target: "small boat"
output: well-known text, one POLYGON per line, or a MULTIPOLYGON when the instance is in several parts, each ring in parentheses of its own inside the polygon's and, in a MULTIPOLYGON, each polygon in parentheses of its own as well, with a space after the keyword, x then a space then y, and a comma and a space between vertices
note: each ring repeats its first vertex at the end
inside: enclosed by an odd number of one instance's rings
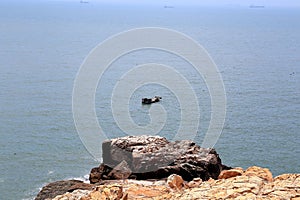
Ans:
POLYGON ((162 99, 162 97, 156 96, 153 98, 142 98, 142 104, 150 104, 158 102, 162 99))

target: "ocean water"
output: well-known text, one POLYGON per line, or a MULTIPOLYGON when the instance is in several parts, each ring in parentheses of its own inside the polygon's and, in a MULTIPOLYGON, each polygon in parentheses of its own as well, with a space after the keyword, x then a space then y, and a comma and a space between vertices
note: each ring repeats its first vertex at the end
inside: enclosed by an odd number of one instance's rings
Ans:
MULTIPOLYGON (((162 27, 177 30, 193 38, 205 48, 215 62, 223 79, 227 98, 227 113, 222 133, 215 147, 223 162, 230 166, 240 166, 244 168, 254 165, 270 168, 274 175, 285 173, 299 173, 300 163, 300 138, 299 134, 300 122, 300 12, 299 8, 278 8, 252 9, 245 7, 200 7, 177 6, 165 9, 164 5, 142 6, 113 6, 94 3, 82 4, 78 2, 61 2, 57 1, 31 2, 6 1, 0 3, 0 137, 0 199, 32 199, 45 184, 57 180, 76 178, 85 179, 91 168, 100 164, 88 152, 82 144, 74 124, 72 110, 72 98, 73 84, 81 64, 90 51, 99 43, 117 33, 134 28, 147 27, 162 27)), ((95 104, 99 123, 110 138, 125 135, 118 127, 111 113, 110 107, 111 91, 120 77, 134 65, 146 63, 159 63, 171 65, 191 82, 197 95, 201 114, 198 134, 195 138, 196 143, 201 144, 210 120, 210 97, 204 81, 187 62, 169 53, 147 49, 131 53, 117 60, 105 73, 97 88, 95 104)), ((180 102, 169 89, 154 83, 137 88, 129 102, 129 109, 133 120, 140 125, 147 125, 150 119, 149 112, 150 107, 140 105, 140 97, 157 94, 163 97, 161 104, 165 109, 168 117, 160 135, 172 139, 182 120, 192 120, 180 118, 180 102)))

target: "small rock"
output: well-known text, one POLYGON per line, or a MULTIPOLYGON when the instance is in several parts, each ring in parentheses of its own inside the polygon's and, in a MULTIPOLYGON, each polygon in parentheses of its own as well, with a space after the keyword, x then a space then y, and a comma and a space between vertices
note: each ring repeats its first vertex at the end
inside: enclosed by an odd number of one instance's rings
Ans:
POLYGON ((123 179, 123 180, 128 178, 131 174, 131 171, 126 161, 124 159, 123 161, 119 163, 116 167, 114 167, 110 173, 107 175, 110 177, 114 177, 116 179, 123 179))
POLYGON ((219 175, 218 179, 225 179, 233 177, 240 176, 243 174, 243 169, 241 168, 233 168, 235 169, 225 170, 221 171, 220 175, 219 175))
POLYGON ((193 188, 198 187, 202 184, 202 179, 200 178, 194 178, 193 180, 187 183, 187 185, 189 188, 193 188))
POLYGON ((181 176, 174 174, 173 174, 169 176, 167 180, 167 184, 168 184, 170 188, 178 190, 181 190, 184 185, 184 182, 181 176))

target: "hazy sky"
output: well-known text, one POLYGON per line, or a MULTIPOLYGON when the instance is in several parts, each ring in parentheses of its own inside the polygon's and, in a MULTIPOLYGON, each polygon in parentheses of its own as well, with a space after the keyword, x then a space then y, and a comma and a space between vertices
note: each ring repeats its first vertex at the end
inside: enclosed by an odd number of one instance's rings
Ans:
MULTIPOLYGON (((94 2, 101 2, 112 3, 141 4, 154 4, 175 5, 189 5, 193 4, 208 5, 237 5, 244 6, 255 5, 276 6, 295 6, 299 7, 300 5, 300 0, 85 0, 83 1, 94 2)), ((79 2, 81 0, 63 0, 66 1, 75 1, 79 2)), ((58 0, 52 0, 55 1, 60 1, 58 0)))

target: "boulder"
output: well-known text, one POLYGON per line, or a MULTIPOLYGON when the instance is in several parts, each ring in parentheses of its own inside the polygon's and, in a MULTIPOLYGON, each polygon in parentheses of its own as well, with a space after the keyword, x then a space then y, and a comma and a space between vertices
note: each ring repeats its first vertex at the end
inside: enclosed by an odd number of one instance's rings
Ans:
POLYGON ((52 199, 57 196, 60 195, 64 194, 68 192, 72 192, 75 190, 81 189, 84 190, 92 190, 93 186, 93 185, 85 183, 81 181, 77 180, 65 180, 67 181, 62 180, 64 181, 59 181, 51 183, 43 187, 41 191, 40 191, 35 199, 35 200, 39 200, 52 199))
POLYGON ((221 160, 215 150, 211 148, 202 148, 191 141, 186 140, 171 142, 166 139, 166 138, 158 136, 125 136, 127 137, 118 138, 105 141, 102 145, 103 159, 103 163, 98 167, 92 169, 89 178, 91 183, 97 183, 105 180, 120 179, 117 177, 127 177, 133 179, 143 180, 148 179, 159 179, 166 178, 172 174, 180 175, 185 181, 190 181, 194 178, 200 177, 203 180, 207 180, 210 178, 217 179, 223 168, 227 168, 226 166, 222 165, 221 160), (113 173, 111 171, 117 172, 117 176, 113 173), (120 170, 121 168, 126 170, 120 170), (119 174, 124 172, 124 174, 119 174))

